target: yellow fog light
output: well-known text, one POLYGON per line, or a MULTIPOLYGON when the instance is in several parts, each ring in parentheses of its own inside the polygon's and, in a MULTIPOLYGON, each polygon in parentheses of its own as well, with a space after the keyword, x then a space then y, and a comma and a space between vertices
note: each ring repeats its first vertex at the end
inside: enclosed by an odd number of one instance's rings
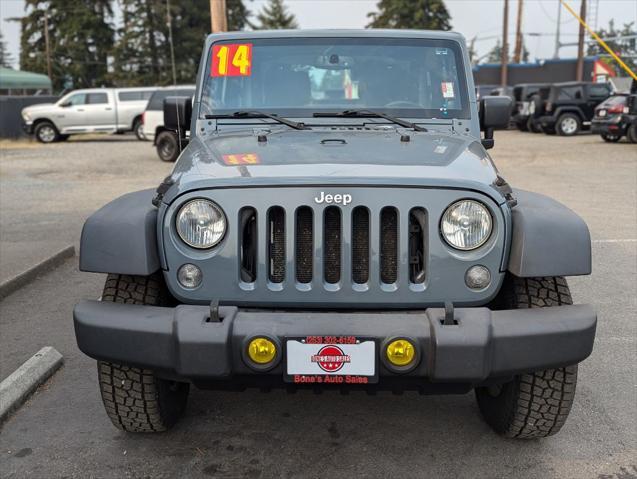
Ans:
POLYGON ((388 362, 397 367, 402 367, 410 365, 414 361, 416 354, 415 346, 409 341, 405 339, 398 339, 389 343, 386 348, 386 355, 388 362))
POLYGON ((269 339, 262 337, 258 337, 251 340, 248 345, 248 356, 255 364, 264 365, 270 363, 276 358, 277 352, 276 345, 269 339))

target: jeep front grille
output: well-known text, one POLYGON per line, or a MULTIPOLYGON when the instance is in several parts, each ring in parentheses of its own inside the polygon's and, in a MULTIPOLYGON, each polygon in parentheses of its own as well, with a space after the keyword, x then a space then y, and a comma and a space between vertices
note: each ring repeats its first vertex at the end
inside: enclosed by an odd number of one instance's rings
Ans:
POLYGON ((403 218, 409 222, 406 228, 401 228, 399 223, 401 216, 397 208, 390 206, 372 212, 362 205, 351 209, 332 206, 316 209, 309 206, 301 206, 290 212, 279 206, 272 206, 265 210, 265 234, 258 232, 258 225, 264 224, 257 219, 261 209, 254 207, 244 207, 239 215, 240 278, 243 283, 254 283, 259 274, 257 265, 267 265, 267 278, 270 283, 278 285, 285 283, 287 268, 293 268, 292 276, 298 285, 324 284, 325 289, 334 289, 343 284, 365 285, 371 282, 389 285, 396 284, 399 278, 401 244, 406 250, 402 252, 409 258, 404 274, 412 284, 425 283, 426 214, 424 208, 413 208, 403 218), (266 243, 264 248, 257 247, 257 238, 263 238, 266 243), (400 241, 400 231, 409 236, 407 240, 400 241), (262 262, 258 260, 259 251, 266 255, 262 262), (377 256, 372 257, 372 251, 377 251, 377 256), (288 259, 290 252, 295 256, 288 259))

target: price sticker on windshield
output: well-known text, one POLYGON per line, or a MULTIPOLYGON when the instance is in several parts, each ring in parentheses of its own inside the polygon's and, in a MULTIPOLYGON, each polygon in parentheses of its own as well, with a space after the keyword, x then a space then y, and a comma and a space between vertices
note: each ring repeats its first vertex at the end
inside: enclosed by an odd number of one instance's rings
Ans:
POLYGON ((220 45, 214 45, 212 51, 211 74, 212 77, 240 76, 251 76, 252 44, 222 44, 220 45))

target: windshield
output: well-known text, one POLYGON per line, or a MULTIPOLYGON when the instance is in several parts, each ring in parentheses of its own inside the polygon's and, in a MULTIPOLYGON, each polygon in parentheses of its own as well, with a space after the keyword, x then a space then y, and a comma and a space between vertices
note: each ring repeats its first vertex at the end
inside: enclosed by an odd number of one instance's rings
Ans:
POLYGON ((469 118, 467 91, 461 50, 456 42, 444 40, 379 38, 277 38, 224 41, 213 44, 208 56, 208 63, 202 92, 200 117, 213 114, 230 114, 239 110, 258 110, 290 117, 311 117, 313 113, 339 111, 351 109, 369 109, 397 116, 419 118, 469 118))

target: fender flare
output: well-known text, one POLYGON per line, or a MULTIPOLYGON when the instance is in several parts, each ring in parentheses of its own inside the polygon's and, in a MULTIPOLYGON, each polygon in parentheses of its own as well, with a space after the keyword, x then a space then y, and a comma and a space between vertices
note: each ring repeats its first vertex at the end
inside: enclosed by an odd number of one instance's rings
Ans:
POLYGON ((581 122, 586 121, 586 116, 581 108, 572 106, 566 107, 558 107, 555 112, 556 123, 558 121, 560 116, 565 113, 570 113, 578 116, 581 122))
POLYGON ((523 190, 513 190, 518 203, 512 210, 512 229, 510 255, 507 270, 519 277, 570 276, 591 274, 592 267, 591 252, 591 242, 589 230, 583 219, 564 205, 544 195, 523 190))
POLYGON ((127 274, 148 276, 160 269, 157 239, 157 208, 151 203, 155 193, 154 188, 126 194, 105 205, 88 218, 83 226, 80 247, 80 270, 88 272, 127 274))

